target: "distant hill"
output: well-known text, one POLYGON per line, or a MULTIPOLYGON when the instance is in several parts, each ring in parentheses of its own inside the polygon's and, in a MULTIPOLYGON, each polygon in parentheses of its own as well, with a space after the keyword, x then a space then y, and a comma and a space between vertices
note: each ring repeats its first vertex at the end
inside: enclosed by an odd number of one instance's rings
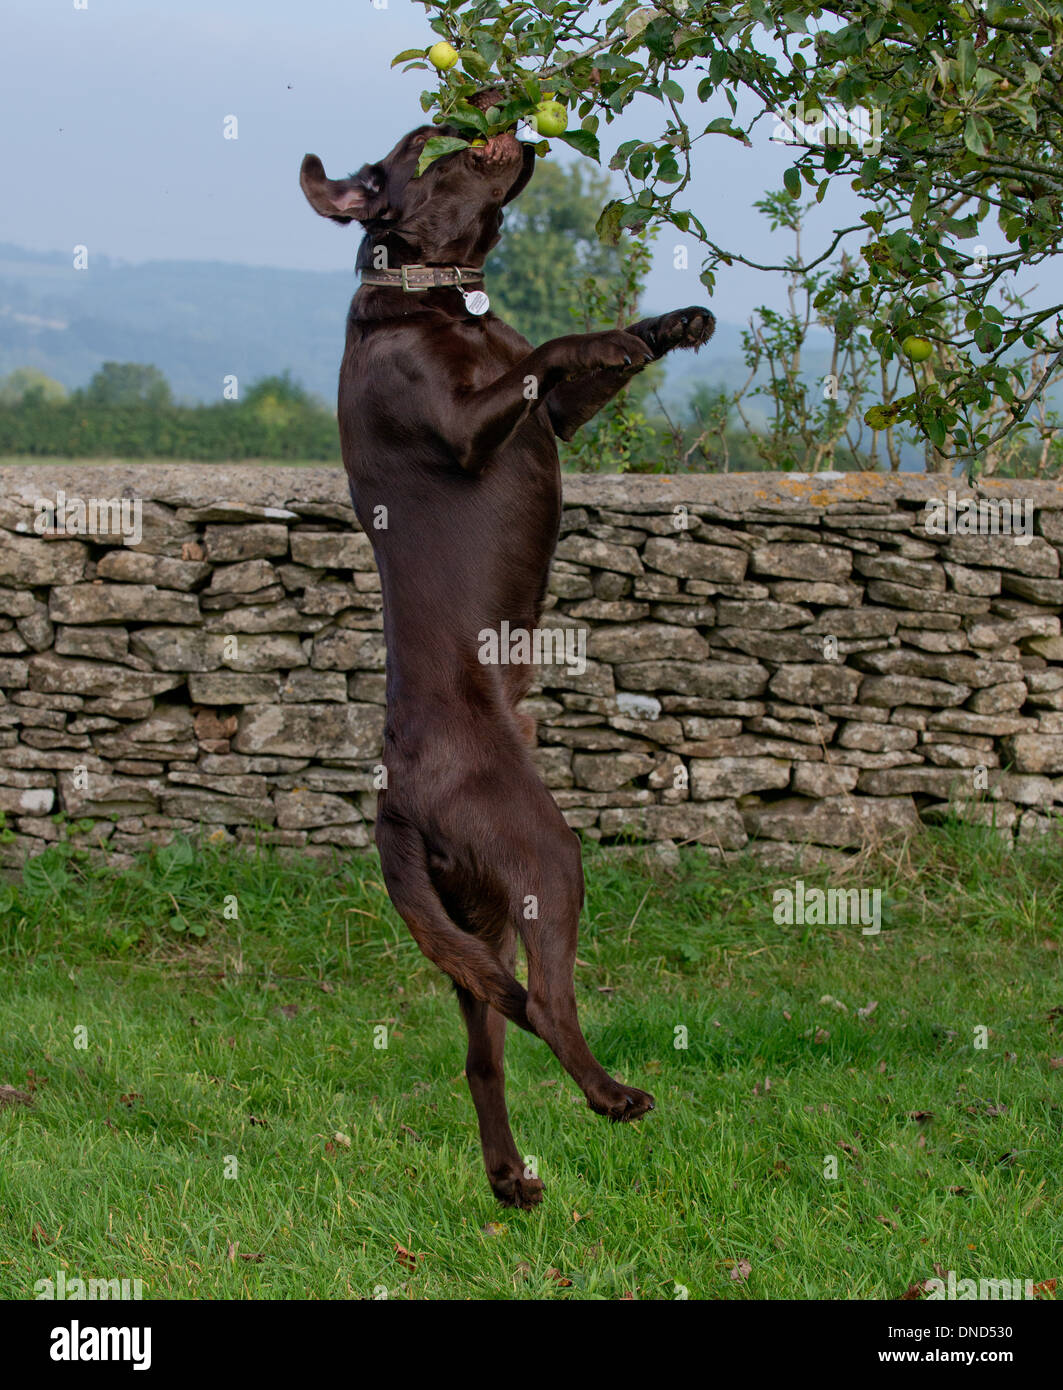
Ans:
MULTIPOLYGON (((154 364, 167 376, 179 400, 218 401, 224 376, 234 372, 245 387, 258 377, 290 369, 294 378, 331 405, 334 401, 348 305, 355 286, 354 272, 313 272, 210 262, 151 262, 132 266, 94 254, 86 271, 74 271, 70 257, 61 253, 36 253, 0 242, 0 376, 20 366, 34 366, 71 388, 83 386, 106 359, 154 364)), ((745 376, 738 326, 720 323, 713 342, 698 354, 678 354, 670 360, 664 398, 681 401, 696 381, 737 385, 745 376)))

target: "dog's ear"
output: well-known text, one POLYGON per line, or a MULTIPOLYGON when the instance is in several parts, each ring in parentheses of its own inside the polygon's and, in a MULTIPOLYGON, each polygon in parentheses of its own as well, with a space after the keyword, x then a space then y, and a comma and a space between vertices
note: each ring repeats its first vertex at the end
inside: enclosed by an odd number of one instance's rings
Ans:
POLYGON ((332 180, 327 177, 321 160, 314 154, 306 154, 300 172, 300 185, 311 206, 321 215, 344 224, 354 220, 365 222, 381 210, 386 176, 381 165, 366 165, 357 174, 343 180, 332 180))

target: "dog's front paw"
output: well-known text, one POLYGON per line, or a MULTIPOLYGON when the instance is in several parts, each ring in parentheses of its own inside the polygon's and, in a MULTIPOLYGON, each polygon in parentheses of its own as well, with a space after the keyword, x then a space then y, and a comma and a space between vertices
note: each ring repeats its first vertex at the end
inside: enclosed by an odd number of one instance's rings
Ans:
POLYGON ((708 308, 694 306, 662 315, 655 323, 649 335, 651 344, 659 356, 675 348, 698 348, 709 341, 715 329, 715 317, 708 308))
POLYGON ((645 343, 641 337, 623 330, 612 330, 586 335, 578 340, 578 367, 583 372, 592 372, 600 370, 616 370, 622 372, 635 372, 654 360, 652 348, 645 343))

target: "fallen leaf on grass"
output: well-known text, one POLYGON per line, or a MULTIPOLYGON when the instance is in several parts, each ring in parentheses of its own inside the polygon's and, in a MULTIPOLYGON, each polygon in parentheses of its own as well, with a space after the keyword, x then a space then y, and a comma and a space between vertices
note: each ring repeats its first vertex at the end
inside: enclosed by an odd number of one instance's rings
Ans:
POLYGON ((1052 1278, 1034 1285, 1032 1290, 1034 1297, 1042 1297, 1050 1294, 1055 1295, 1057 1288, 1057 1278, 1052 1278))
POLYGON ((54 1243, 55 1238, 48 1235, 40 1223, 35 1223, 31 1232, 31 1239, 33 1243, 39 1246, 47 1246, 54 1243))
POLYGON ((746 1282, 751 1274, 752 1268, 751 1263, 745 1259, 741 1259, 733 1263, 730 1272, 730 1280, 738 1282, 746 1282))
POLYGON ((506 1224, 495 1222, 489 1222, 480 1229, 487 1235, 493 1237, 498 1237, 504 1235, 507 1230, 506 1224))
POLYGON ((820 1045, 825 1043, 829 1039, 830 1035, 829 1029, 818 1028, 813 1038, 814 1044, 820 1045))
POLYGON ((140 1093, 131 1092, 123 1094, 119 1098, 119 1103, 131 1107, 136 1100, 143 1099, 140 1093))
POLYGON ((866 1005, 857 1009, 857 1015, 862 1018, 868 1017, 878 1008, 878 1001, 872 1000, 866 1005))
POLYGON ((30 1106, 34 1103, 31 1095, 10 1086, 4 1085, 0 1087, 0 1106, 20 1104, 30 1106))
POLYGON ((876 1215, 875 1220, 886 1227, 895 1230, 897 1229, 897 1222, 882 1213, 876 1215))
POLYGON ((907 1118, 910 1120, 920 1122, 927 1122, 935 1117, 935 1112, 923 1111, 914 1111, 908 1113, 907 1118))
POLYGON ((290 1019, 298 1015, 299 1011, 299 1006, 295 1004, 288 1004, 280 1006, 279 1011, 283 1016, 290 1019))
POLYGON ((347 1149, 351 1148, 351 1140, 349 1136, 341 1132, 336 1132, 333 1136, 333 1142, 347 1149))
POLYGON ((397 1260, 403 1267, 414 1272, 417 1267, 417 1263, 423 1256, 410 1251, 400 1244, 395 1242, 394 1248, 397 1260))
POLYGON ((546 1272, 546 1277, 555 1282, 562 1287, 569 1287, 573 1284, 571 1280, 562 1275, 560 1271, 553 1267, 549 1267, 546 1272))

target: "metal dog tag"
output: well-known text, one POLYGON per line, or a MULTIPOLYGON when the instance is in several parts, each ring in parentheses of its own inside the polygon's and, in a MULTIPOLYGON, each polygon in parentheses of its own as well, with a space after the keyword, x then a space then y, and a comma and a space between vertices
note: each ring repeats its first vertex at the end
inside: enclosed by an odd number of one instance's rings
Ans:
POLYGON ((490 301, 488 296, 484 291, 462 292, 466 307, 469 313, 479 316, 487 312, 490 307, 490 301))

